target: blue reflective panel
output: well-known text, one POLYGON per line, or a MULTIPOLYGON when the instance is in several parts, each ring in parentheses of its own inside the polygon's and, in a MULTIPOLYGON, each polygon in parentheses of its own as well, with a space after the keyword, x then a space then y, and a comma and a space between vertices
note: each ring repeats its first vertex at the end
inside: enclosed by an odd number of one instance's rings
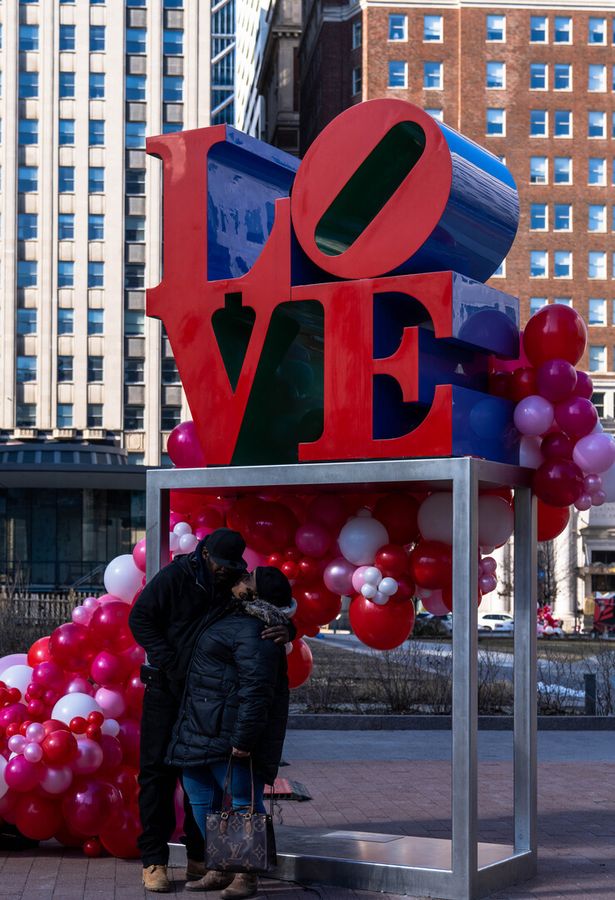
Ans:
POLYGON ((37 98, 39 91, 39 77, 38 72, 22 71, 19 72, 19 85, 18 87, 19 97, 26 99, 31 98, 37 98))
POLYGON ((58 240, 74 240, 75 224, 75 215, 71 213, 59 214, 58 219, 58 240))
POLYGON ((58 287, 61 288, 74 286, 74 261, 59 260, 58 263, 58 287))
POLYGON ((104 239, 104 215, 100 214, 90 214, 88 218, 88 240, 93 241, 99 241, 104 239))
POLYGON ((63 51, 75 51, 75 25, 61 24, 59 36, 60 50, 63 51))
POLYGON ((38 144, 38 120, 34 119, 20 119, 18 125, 18 143, 24 145, 34 145, 38 144))
POLYGON ((89 95, 90 99, 104 99, 105 95, 105 73, 89 73, 89 95))
POLYGON ((104 262, 96 262, 90 261, 88 264, 88 287, 91 288, 104 287, 104 262))
POLYGON ((72 119, 59 119, 59 145, 74 145, 75 131, 75 121, 72 119))
POLYGON ((146 75, 142 74, 136 75, 126 74, 125 89, 126 100, 133 101, 144 101, 146 98, 146 75))
POLYGON ((70 99, 75 97, 75 73, 73 72, 61 71, 59 75, 59 95, 61 99, 70 99))
POLYGON ((75 169, 71 166, 59 166, 59 177, 58 181, 59 185, 59 191, 62 193, 67 192, 71 193, 74 192, 75 187, 74 180, 74 175, 75 169))
POLYGON ((36 240, 38 235, 38 214, 18 213, 18 240, 36 240))

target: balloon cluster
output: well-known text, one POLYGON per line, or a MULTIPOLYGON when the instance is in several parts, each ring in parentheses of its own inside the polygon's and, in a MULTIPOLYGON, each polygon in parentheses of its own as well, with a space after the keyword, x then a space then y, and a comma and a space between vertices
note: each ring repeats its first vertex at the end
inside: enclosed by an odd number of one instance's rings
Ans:
POLYGON ((537 617, 537 626, 538 634, 550 636, 554 634, 559 627, 561 627, 561 620, 556 619, 553 615, 553 611, 551 606, 547 604, 543 606, 538 606, 537 617))
POLYGON ((491 378, 491 390, 515 401, 514 422, 521 435, 520 463, 535 469, 533 489, 538 498, 538 540, 551 540, 564 530, 569 518, 569 508, 572 504, 581 511, 615 498, 615 439, 602 431, 597 412, 591 400, 593 389, 591 377, 575 368, 586 349, 587 331, 583 318, 573 309, 560 304, 545 306, 531 317, 523 335, 523 355, 512 371, 496 371, 491 378))

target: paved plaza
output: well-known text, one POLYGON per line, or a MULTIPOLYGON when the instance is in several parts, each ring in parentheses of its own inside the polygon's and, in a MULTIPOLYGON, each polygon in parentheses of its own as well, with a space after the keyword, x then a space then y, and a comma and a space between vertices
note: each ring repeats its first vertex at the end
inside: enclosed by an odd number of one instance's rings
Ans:
MULTIPOLYGON (((450 732, 350 732, 290 731, 287 736, 284 776, 304 784, 313 798, 308 802, 283 802, 283 824, 450 838, 450 732)), ((498 900, 556 900, 615 900, 615 732, 540 732, 539 737, 539 873, 532 881, 491 895, 498 900)), ((140 862, 105 858, 90 860, 49 842, 35 852, 8 855, 0 861, 0 900, 133 900, 149 897, 140 886, 140 862)), ((508 843, 512 836, 511 733, 482 731, 479 735, 480 781, 480 839, 508 843)), ((268 880, 263 882, 263 900, 297 900, 301 897, 328 900, 352 900, 382 896, 318 886, 310 889, 268 880)), ((175 894, 184 893, 180 869, 173 870, 175 894)))

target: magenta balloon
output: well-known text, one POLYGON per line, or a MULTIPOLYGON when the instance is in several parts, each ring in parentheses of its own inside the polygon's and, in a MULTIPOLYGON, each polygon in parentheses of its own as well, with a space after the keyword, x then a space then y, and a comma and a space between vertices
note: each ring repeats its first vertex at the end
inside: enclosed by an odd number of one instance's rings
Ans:
POLYGON ((543 439, 541 445, 541 452, 545 460, 554 459, 571 459, 573 450, 574 444, 570 437, 562 432, 553 432, 546 435, 543 439))
POLYGON ((333 536, 329 530, 323 525, 318 522, 309 522, 299 526, 295 535, 295 544, 300 551, 307 556, 315 558, 321 558, 327 552, 333 541, 333 536))
POLYGON ((127 664, 124 658, 120 655, 107 650, 102 650, 93 660, 90 667, 90 674, 93 681, 98 684, 104 687, 121 684, 126 678, 129 673, 127 664))
POLYGON ((4 774, 5 781, 9 788, 19 792, 28 792, 34 788, 39 784, 44 773, 44 767, 38 762, 29 762, 22 754, 14 757, 7 764, 4 774))
POLYGON ((546 432, 552 425, 554 413, 552 404, 542 396, 536 395, 531 395, 521 400, 516 406, 514 413, 514 423, 520 433, 524 435, 540 435, 546 432))
POLYGON ((328 590, 339 595, 351 595, 353 591, 352 577, 356 567, 342 557, 338 557, 326 566, 323 575, 323 581, 328 590))
POLYGON ((573 461, 583 470, 588 473, 597 474, 604 472, 615 462, 615 439, 608 433, 591 433, 578 440, 573 450, 573 461))
POLYGON ((577 373, 575 369, 568 361, 561 359, 553 359, 543 363, 536 369, 536 383, 539 394, 551 402, 555 403, 565 400, 573 391, 577 382, 577 373))
POLYGON ((142 537, 135 545, 132 553, 135 564, 142 572, 146 572, 146 539, 142 537))
POLYGON ((14 722, 23 723, 28 717, 26 706, 21 703, 15 703, 0 709, 0 727, 5 727, 14 722))
POLYGON ((533 489, 536 494, 544 503, 558 507, 566 507, 574 503, 583 492, 583 473, 575 463, 565 460, 549 460, 544 463, 535 471, 533 479, 533 489))
POLYGON ((577 379, 575 387, 573 391, 573 395, 587 399, 591 399, 593 392, 593 382, 590 376, 586 373, 581 371, 577 371, 577 379))
POLYGON ((581 438, 590 433, 598 421, 598 416, 595 408, 589 399, 579 397, 575 397, 557 404, 555 408, 555 418, 560 428, 570 436, 574 438, 581 438))
POLYGON ((177 467, 186 467, 195 468, 207 466, 204 454, 198 439, 194 422, 190 421, 184 421, 174 428, 169 435, 167 445, 167 453, 177 467))
POLYGON ((53 661, 49 660, 40 663, 33 668, 32 678, 32 682, 54 691, 63 691, 66 683, 66 676, 62 668, 53 661))

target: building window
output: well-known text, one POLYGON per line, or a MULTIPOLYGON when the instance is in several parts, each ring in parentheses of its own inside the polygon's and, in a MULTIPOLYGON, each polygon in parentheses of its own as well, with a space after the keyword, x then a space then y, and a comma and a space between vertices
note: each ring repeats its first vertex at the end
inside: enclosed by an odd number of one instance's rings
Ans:
POLYGON ((144 335, 145 329, 144 311, 136 310, 126 310, 124 313, 124 332, 126 336, 140 336, 144 335))
POLYGON ((37 24, 19 24, 19 52, 36 51, 39 49, 39 29, 37 24))
POLYGON ((87 380, 89 383, 94 382, 101 382, 104 380, 103 373, 103 356, 88 356, 87 361, 87 380))
POLYGON ((20 213, 18 215, 18 240, 36 240, 38 236, 38 218, 36 214, 20 213))
POLYGON ((28 428, 36 426, 36 404, 17 403, 16 420, 16 427, 28 428))
POLYGON ((607 326, 607 305, 605 299, 590 298, 589 301, 589 315, 588 324, 591 326, 607 326))
POLYGON ((541 297, 530 297, 530 315, 533 315, 548 304, 547 298, 541 297))
POLYGON ((554 251, 554 269, 553 274, 555 278, 572 278, 572 270, 573 264, 571 251, 554 251))
POLYGON ((38 167, 34 166, 18 166, 18 191, 23 193, 30 192, 36 192, 38 189, 38 167))
POLYGON ((407 41, 407 16, 398 14, 389 14, 389 20, 388 41, 407 41))
POLYGON ((362 66, 357 66, 352 69, 352 92, 353 96, 361 93, 362 89, 362 66))
POLYGON ((145 122, 131 122, 127 121, 125 124, 125 146, 128 148, 142 148, 145 143, 145 122))
POLYGON ((389 75, 388 86, 390 88, 407 88, 407 63, 404 61, 389 61, 388 66, 389 75))
POLYGON ((57 428, 71 428, 73 425, 73 404, 58 404, 57 409, 57 428))
POLYGON ((554 157, 554 183, 559 184, 572 184, 572 158, 568 157, 554 157))
POLYGON ((34 145, 38 144, 38 119, 20 119, 18 125, 18 142, 22 145, 34 145))
POLYGON ((57 361, 57 382, 73 382, 73 356, 58 356, 57 361))
POLYGON ((606 113, 603 111, 588 111, 588 129, 587 136, 590 138, 606 138, 606 113))
POLYGON ((58 240, 74 240, 74 230, 75 216, 72 214, 59 214, 58 219, 58 240))
POLYGON ((39 85, 39 77, 38 72, 19 71, 19 80, 18 91, 19 97, 25 99, 38 97, 39 85))
POLYGON ((128 55, 138 55, 146 53, 147 35, 146 29, 142 28, 126 28, 125 32, 126 38, 125 48, 128 55))
POLYGON ((556 16, 554 22, 554 35, 553 37, 554 43, 565 44, 572 44, 572 18, 556 16))
POLYGON ((554 231, 572 231, 572 204, 554 204, 554 231))
POLYGON ((59 33, 59 49, 64 52, 69 51, 75 51, 75 26, 67 24, 60 24, 59 33))
POLYGON ((606 45, 607 23, 605 18, 590 17, 588 24, 588 43, 606 45))
POLYGON ((530 21, 530 43, 548 43, 548 19, 544 16, 531 16, 530 21))
POLYGON ((59 119, 59 145, 74 145, 75 133, 75 123, 74 119, 59 119))
POLYGON ((183 55, 183 31, 179 30, 163 29, 163 53, 168 56, 179 56, 183 55))
POLYGON ((423 15, 423 42, 443 42, 443 15, 423 15))
POLYGON ((125 220, 125 240, 129 242, 144 242, 145 238, 145 218, 138 216, 127 216, 125 220))
POLYGON ((604 418, 605 392, 593 392, 591 398, 591 402, 595 407, 598 414, 599 418, 604 418))
POLYGON ((498 15, 488 14, 486 17, 486 40, 494 42, 504 42, 506 39, 506 19, 505 15, 498 15))
POLYGON ((89 73, 89 99, 105 99, 105 73, 89 73))
POLYGON ((548 183, 548 161, 547 157, 538 156, 530 157, 530 183, 535 184, 544 184, 548 183))
POLYGON ((105 124, 104 120, 94 119, 89 119, 89 146, 101 146, 105 144, 105 124))
POLYGON ((588 91, 593 92, 606 92, 606 65, 590 64, 588 67, 588 91))
POLYGON ((73 166, 60 166, 58 172, 58 180, 59 192, 64 193, 74 193, 75 187, 75 181, 74 176, 75 170, 73 166))
POLYGON ((183 76, 163 76, 163 100, 166 102, 174 102, 179 103, 183 102, 183 76))
POLYGON ((172 357, 162 358, 161 365, 161 381, 163 385, 176 385, 181 383, 180 380, 179 375, 175 361, 172 357))
POLYGON ((170 431, 180 424, 181 418, 181 407, 171 406, 161 406, 161 431, 170 431))
POLYGON ((548 112, 545 110, 530 110, 530 136, 535 137, 548 137, 548 112))
POLYGON ((595 372, 606 371, 607 367, 606 360, 606 346, 602 345, 589 345, 589 372, 595 372))
POLYGON ((531 230, 546 231, 548 227, 548 208, 547 204, 541 203, 532 203, 530 210, 530 226, 531 230))
POLYGON ((143 430, 144 424, 144 408, 141 406, 126 406, 124 410, 124 428, 127 430, 143 430))
POLYGON ((35 334, 37 330, 37 310, 30 308, 26 309, 22 308, 17 308, 16 325, 17 334, 20 335, 35 334))
POLYGON ((144 360, 139 358, 126 358, 124 366, 124 380, 126 384, 144 384, 144 360))
POLYGON ((71 72, 61 71, 59 74, 59 95, 60 99, 73 99, 75 96, 75 73, 71 72))
POLYGON ((104 286, 104 262, 100 261, 88 261, 88 288, 100 288, 104 286))
POLYGON ((547 90, 548 84, 548 68, 547 64, 541 63, 530 63, 530 90, 547 90))
POLYGON ((487 108, 486 113, 486 135, 505 135, 505 110, 501 108, 487 108))
POLYGON ((127 290, 134 290, 143 289, 145 286, 145 269, 144 265, 136 264, 126 264, 125 268, 124 285, 127 290))
POLYGON ((600 251, 590 251, 588 254, 588 278, 592 279, 605 280, 607 277, 607 256, 606 252, 600 251))
POLYGON ((127 169, 125 175, 125 186, 126 194, 131 195, 145 195, 145 169, 127 169))
POLYGON ((58 260, 58 288, 69 288, 74 286, 74 262, 72 261, 58 260))
POLYGON ((104 193, 104 189, 105 171, 104 167, 91 167, 90 165, 88 172, 88 189, 89 193, 104 193))
POLYGON ((606 232, 607 209, 606 205, 588 205, 588 231, 593 232, 606 232))
POLYGON ((492 274, 491 277, 494 278, 502 278, 506 277, 506 260, 502 260, 502 261, 492 274))
POLYGON ((554 136, 562 138, 572 138, 572 112, 569 110, 554 110, 554 136))
POLYGON ((589 158, 588 163, 588 184, 593 185, 606 185, 606 159, 602 158, 589 158))
POLYGON ((362 42, 362 22, 360 18, 353 20, 352 27, 352 49, 357 49, 361 46, 362 42))
POLYGON ((104 215, 100 214, 89 214, 88 219, 88 241, 99 241, 104 240, 104 215))
POLYGON ((530 251, 530 276, 533 278, 544 278, 548 277, 548 255, 547 251, 530 251))
POLYGON ((35 381, 37 380, 37 356, 27 356, 17 356, 16 361, 16 381, 18 384, 35 381))
POLYGON ((17 265, 17 288, 23 288, 36 287, 37 283, 37 261, 33 260, 18 260, 17 265))
POLYGON ((565 91, 572 90, 572 66, 569 64, 554 64, 554 90, 565 91))
POLYGON ((423 63, 423 89, 432 89, 443 90, 443 63, 439 62, 427 61, 423 63))
POLYGON ((175 122, 163 121, 163 134, 174 133, 179 132, 183 130, 183 122, 175 122))
MULTIPOLYGON (((135 75, 126 75, 125 90, 126 96, 126 100, 133 101, 144 101, 146 98, 146 75, 141 74, 135 75)), ((164 76, 164 84, 166 92, 166 83, 168 76, 164 76)))
POLYGON ((486 87, 489 89, 504 89, 505 85, 506 67, 504 62, 490 61, 486 63, 486 87))
POLYGON ((105 52, 105 26, 99 25, 90 25, 90 44, 89 46, 90 52, 105 52))
POLYGON ((87 403, 87 428, 103 428, 103 405, 101 404, 87 403))
POLYGON ((553 303, 565 306, 572 308, 573 304, 572 302, 572 298, 568 297, 553 297, 553 303))
POLYGON ((440 122, 443 122, 443 110, 440 108, 425 108, 425 112, 431 116, 431 117, 440 122))
POLYGON ((87 331, 88 335, 99 335, 104 333, 104 310, 99 308, 93 309, 88 307, 87 318, 87 331))
POLYGON ((57 321, 58 327, 58 335, 73 334, 74 330, 74 310, 70 308, 59 308, 58 311, 57 321))

